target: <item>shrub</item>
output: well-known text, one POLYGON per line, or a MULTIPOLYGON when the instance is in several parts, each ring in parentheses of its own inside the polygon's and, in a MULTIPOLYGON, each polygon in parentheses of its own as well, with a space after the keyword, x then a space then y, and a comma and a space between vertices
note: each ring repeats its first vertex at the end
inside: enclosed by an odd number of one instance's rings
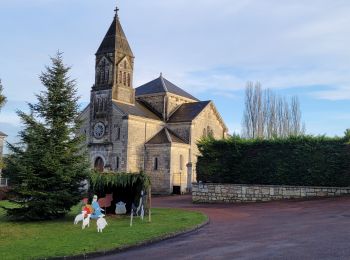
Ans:
POLYGON ((240 138, 235 136, 225 140, 204 139, 198 145, 201 155, 198 159, 197 168, 197 180, 203 182, 249 184, 282 185, 305 186, 336 186, 343 187, 350 186, 350 147, 349 142, 350 138, 347 133, 343 138, 336 137, 332 138, 321 136, 317 137, 311 136, 291 137, 283 139, 263 140, 259 139, 249 140, 240 138))

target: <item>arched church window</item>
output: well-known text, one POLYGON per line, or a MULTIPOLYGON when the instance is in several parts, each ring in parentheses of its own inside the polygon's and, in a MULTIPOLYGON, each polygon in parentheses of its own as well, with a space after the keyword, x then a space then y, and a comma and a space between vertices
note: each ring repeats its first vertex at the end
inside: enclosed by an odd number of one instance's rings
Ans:
POLYGON ((121 129, 119 126, 117 129, 116 136, 116 140, 120 140, 121 134, 121 129))
POLYGON ((99 172, 103 172, 104 170, 104 162, 102 158, 101 157, 97 157, 95 161, 94 168, 95 170, 99 172))
POLYGON ((123 84, 126 85, 126 72, 124 72, 123 75, 123 84))
POLYGON ((203 137, 207 137, 207 132, 205 127, 203 130, 203 137))
POLYGON ((102 60, 99 66, 98 73, 99 71, 99 78, 98 82, 99 84, 103 84, 105 80, 105 73, 106 61, 104 60, 102 60))
POLYGON ((122 81, 122 71, 119 71, 119 82, 121 85, 122 81))
POLYGON ((117 157, 116 166, 117 170, 119 170, 120 166, 120 159, 121 158, 117 157))
POLYGON ((100 98, 97 98, 96 105, 97 103, 96 110, 98 113, 100 111, 101 103, 100 98))
POLYGON ((105 75, 106 73, 105 80, 107 84, 109 81, 109 66, 106 66, 106 68, 105 75))
POLYGON ((96 79, 96 83, 99 84, 100 84, 101 80, 101 73, 97 73, 96 79))
POLYGON ((158 170, 158 165, 159 167, 158 162, 158 157, 155 157, 154 160, 154 170, 158 170))
POLYGON ((102 110, 100 111, 106 111, 107 109, 106 110, 107 103, 107 99, 106 98, 102 98, 101 103, 102 101, 102 110))
POLYGON ((130 73, 128 73, 127 78, 127 82, 129 88, 131 85, 131 80, 130 73))
POLYGON ((100 75, 101 82, 99 82, 103 84, 105 81, 105 72, 103 70, 100 72, 101 76, 100 75))
POLYGON ((213 136, 213 131, 209 125, 207 128, 207 135, 209 136, 213 136))
POLYGON ((127 63, 128 62, 124 61, 124 69, 127 69, 127 63))

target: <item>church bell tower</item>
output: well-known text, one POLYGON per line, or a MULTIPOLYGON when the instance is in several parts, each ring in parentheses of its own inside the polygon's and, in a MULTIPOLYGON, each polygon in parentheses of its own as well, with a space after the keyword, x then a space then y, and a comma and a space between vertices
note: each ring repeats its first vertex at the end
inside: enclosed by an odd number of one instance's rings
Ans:
POLYGON ((135 91, 133 87, 134 56, 124 32, 122 28, 118 14, 119 9, 115 8, 115 15, 112 23, 101 44, 96 53, 95 76, 95 84, 93 89, 112 89, 112 99, 116 101, 133 105, 135 102, 135 91))
POLYGON ((104 169, 112 169, 116 163, 114 163, 115 156, 113 148, 113 143, 115 139, 113 135, 114 128, 116 124, 113 120, 113 103, 123 103, 133 106, 135 103, 135 91, 133 87, 133 80, 134 58, 133 54, 121 25, 118 14, 119 9, 116 7, 114 18, 103 40, 96 53, 95 72, 95 82, 91 90, 90 103, 90 140, 89 145, 91 156, 95 162, 95 168, 101 171, 104 169))

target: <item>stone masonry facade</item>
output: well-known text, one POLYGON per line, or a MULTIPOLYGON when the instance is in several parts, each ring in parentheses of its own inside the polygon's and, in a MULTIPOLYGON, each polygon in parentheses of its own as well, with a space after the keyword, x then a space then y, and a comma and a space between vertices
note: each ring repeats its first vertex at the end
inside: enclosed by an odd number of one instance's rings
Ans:
POLYGON ((258 202, 289 199, 303 199, 323 197, 330 197, 350 195, 350 187, 318 187, 296 186, 286 186, 264 185, 252 185, 230 184, 198 183, 192 183, 192 200, 196 203, 224 203, 247 202, 258 202))
POLYGON ((137 173, 142 171, 149 175, 152 183, 152 192, 157 194, 184 193, 190 191, 192 182, 196 181, 196 167, 198 152, 197 143, 201 138, 209 135, 217 139, 226 138, 228 130, 224 122, 212 101, 201 101, 187 92, 166 79, 162 74, 157 78, 141 86, 134 88, 133 80, 134 72, 134 55, 122 27, 117 11, 113 20, 96 54, 95 73, 95 81, 91 89, 90 102, 80 115, 81 124, 80 135, 85 137, 86 142, 82 148, 87 150, 92 168, 100 172, 112 171, 116 174, 122 172, 137 173))

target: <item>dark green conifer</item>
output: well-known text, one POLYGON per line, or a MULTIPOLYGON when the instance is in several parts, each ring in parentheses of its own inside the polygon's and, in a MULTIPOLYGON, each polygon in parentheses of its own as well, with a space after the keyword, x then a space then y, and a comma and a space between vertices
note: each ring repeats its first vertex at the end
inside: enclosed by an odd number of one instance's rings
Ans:
POLYGON ((7 210, 9 216, 29 220, 49 219, 61 217, 67 213, 73 205, 80 201, 84 183, 88 175, 88 166, 86 153, 81 150, 83 140, 77 135, 79 127, 78 117, 79 113, 78 100, 75 85, 75 81, 70 79, 68 75, 70 68, 64 65, 61 53, 57 53, 56 57, 51 59, 52 63, 51 67, 46 67, 46 71, 41 74, 40 79, 45 88, 37 97, 37 104, 29 104, 30 113, 19 111, 17 112, 23 124, 23 128, 19 135, 20 143, 8 146, 11 152, 6 162, 7 166, 7 174, 11 181, 12 191, 12 200, 17 204, 17 208, 7 210))

